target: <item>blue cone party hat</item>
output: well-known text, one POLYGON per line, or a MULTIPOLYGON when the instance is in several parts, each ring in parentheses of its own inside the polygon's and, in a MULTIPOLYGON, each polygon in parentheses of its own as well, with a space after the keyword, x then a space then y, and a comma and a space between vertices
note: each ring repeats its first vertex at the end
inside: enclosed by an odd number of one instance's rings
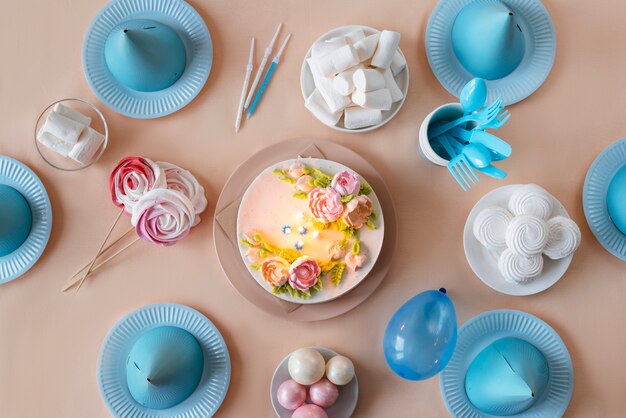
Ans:
POLYGON ((610 218, 619 231, 626 236, 626 165, 617 171, 610 183, 607 193, 607 207, 610 218))
POLYGON ((152 409, 164 409, 172 407, 187 399, 195 390, 199 383, 203 372, 204 362, 202 348, 194 336, 185 330, 172 326, 162 326, 150 330, 140 337, 131 350, 126 364, 128 389, 133 397, 139 404, 152 409))
POLYGON ((185 70, 186 60, 185 46, 177 33, 170 27, 155 21, 147 20, 132 20, 117 26, 109 35, 105 44, 105 61, 113 77, 121 84, 131 89, 143 92, 152 92, 166 89, 175 83, 181 76, 185 70))
POLYGON ((456 17, 452 30, 452 44, 455 55, 463 67, 475 77, 493 80, 505 77, 515 70, 522 60, 525 52, 525 39, 521 28, 517 22, 514 13, 504 4, 497 0, 476 0, 463 8, 456 17))
POLYGON ((529 408, 541 395, 547 386, 549 375, 548 365, 543 354, 532 345, 522 340, 515 338, 505 338, 494 342, 478 354, 469 367, 466 375, 465 384, 466 393, 471 403, 483 413, 494 415, 503 416, 518 414, 529 408))
POLYGON ((21 246, 26 240, 30 232, 32 224, 32 213, 29 204, 21 193, 9 185, 0 184, 0 258, 13 252, 21 246))

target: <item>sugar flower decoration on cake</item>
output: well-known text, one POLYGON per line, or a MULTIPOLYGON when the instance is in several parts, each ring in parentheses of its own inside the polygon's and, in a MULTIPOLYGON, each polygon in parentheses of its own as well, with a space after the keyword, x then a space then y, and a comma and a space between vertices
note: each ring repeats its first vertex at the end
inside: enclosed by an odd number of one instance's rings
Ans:
POLYGON ((330 186, 342 196, 355 195, 359 193, 360 187, 360 181, 358 177, 353 173, 347 170, 345 170, 336 174, 333 179, 330 186))
POLYGON ((309 194, 309 199, 308 204, 310 212, 316 221, 323 223, 328 223, 336 221, 343 213, 344 209, 340 194, 335 190, 331 188, 315 188, 309 194))
POLYGON ((314 179, 312 176, 308 175, 303 175, 297 179, 294 185, 295 189, 300 192, 308 193, 316 187, 313 185, 314 179))
POLYGON ((144 194, 154 189, 166 187, 166 180, 165 175, 157 164, 146 158, 133 156, 129 156, 122 159, 111 173, 109 181, 109 186, 112 199, 114 204, 119 207, 124 207, 127 213, 131 214, 135 205, 144 194))
POLYGON ((342 215, 343 221, 350 227, 356 229, 362 228, 369 220, 373 209, 372 201, 365 194, 354 198, 348 202, 342 215))
POLYGON ((179 192, 167 189, 154 189, 142 196, 136 205, 133 211, 131 222, 140 238, 151 243, 169 246, 173 245, 187 235, 192 227, 196 214, 192 203, 186 196, 179 192))
POLYGON ((290 276, 290 271, 289 273, 290 265, 286 260, 280 257, 271 257, 264 260, 261 264, 260 269, 263 279, 272 286, 282 286, 289 280, 290 276))
POLYGON ((293 262, 289 268, 289 284, 295 289, 302 291, 307 291, 316 284, 321 273, 321 268, 315 259, 307 256, 302 256, 293 262))
POLYGON ((294 179, 298 179, 303 176, 305 175, 304 169, 305 167, 300 158, 297 160, 289 166, 287 173, 290 177, 294 179))
POLYGON ((157 164, 164 173, 168 189, 175 190, 185 195, 192 202, 196 216, 194 220, 194 226, 200 222, 199 214, 203 212, 207 206, 207 200, 205 196, 205 190, 190 172, 173 164, 165 162, 157 162, 157 164))

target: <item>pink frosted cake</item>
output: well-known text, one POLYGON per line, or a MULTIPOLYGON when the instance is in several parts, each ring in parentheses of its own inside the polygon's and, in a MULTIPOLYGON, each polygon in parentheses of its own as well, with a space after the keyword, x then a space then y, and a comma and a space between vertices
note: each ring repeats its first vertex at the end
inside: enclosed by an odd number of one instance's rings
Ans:
POLYGON ((253 278, 265 289, 281 299, 299 303, 320 303, 336 298, 348 292, 360 283, 372 269, 381 250, 384 234, 384 224, 379 201, 373 191, 364 179, 351 169, 333 161, 308 158, 288 160, 274 165, 263 171, 253 182, 245 193, 240 206, 237 225, 241 254, 253 278))

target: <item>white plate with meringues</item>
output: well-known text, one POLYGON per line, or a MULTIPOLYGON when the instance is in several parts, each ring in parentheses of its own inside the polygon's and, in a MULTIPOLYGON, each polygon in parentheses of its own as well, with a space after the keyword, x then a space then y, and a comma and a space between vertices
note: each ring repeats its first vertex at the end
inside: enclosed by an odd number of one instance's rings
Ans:
MULTIPOLYGON (((359 44, 357 50, 371 49, 362 56, 368 56, 373 49, 374 55, 378 45, 364 45, 364 39, 373 35, 381 35, 381 30, 361 25, 348 25, 335 28, 320 36, 312 45, 305 56, 301 69, 301 90, 306 106, 320 122, 331 128, 344 132, 366 132, 374 130, 386 124, 399 112, 408 94, 409 80, 409 71, 405 56, 399 47, 395 49, 393 60, 389 67, 395 86, 392 91, 392 102, 389 110, 382 110, 380 116, 374 115, 373 119, 364 119, 353 128, 346 125, 345 107, 357 111, 360 106, 352 102, 350 94, 341 94, 334 90, 332 85, 335 74, 324 77, 322 81, 316 81, 310 65, 309 60, 329 52, 323 48, 318 52, 318 45, 326 46, 340 40, 342 46, 359 44), (326 91, 318 96, 313 96, 317 88, 320 92, 326 88, 326 91), (367 120, 374 123, 368 124, 367 120), (348 99, 342 99, 342 95, 348 99), (320 83, 325 85, 320 87, 320 83)), ((360 65, 365 69, 377 68, 371 65, 373 57, 369 57, 355 65, 360 65)), ((356 116, 351 119, 354 123, 359 122, 356 116)), ((394 32, 390 30, 382 32, 394 32)), ((388 79, 386 84, 390 84, 388 79)))
POLYGON ((322 303, 338 298, 358 286, 372 270, 381 251, 384 237, 384 220, 380 202, 366 180, 353 170, 337 162, 314 158, 286 160, 272 165, 258 175, 245 192, 238 211, 237 231, 240 253, 251 276, 264 289, 276 297, 289 302, 304 304, 322 303))
MULTIPOLYGON (((521 283, 508 280, 504 276, 498 265, 503 249, 491 249, 482 244, 477 238, 473 230, 475 222, 479 214, 484 210, 491 207, 497 207, 508 209, 511 197, 523 188, 531 186, 541 189, 550 203, 551 209, 545 219, 551 219, 559 216, 564 218, 571 219, 564 206, 551 194, 535 185, 514 184, 501 187, 491 191, 481 198, 471 210, 465 225, 463 238, 466 258, 473 271, 484 284, 501 293, 516 296, 523 296, 535 294, 543 291, 552 286, 563 277, 570 265, 573 258, 573 253, 558 259, 553 259, 541 253, 543 267, 538 275, 521 283)), ((574 250, 579 246, 576 244, 574 250)))

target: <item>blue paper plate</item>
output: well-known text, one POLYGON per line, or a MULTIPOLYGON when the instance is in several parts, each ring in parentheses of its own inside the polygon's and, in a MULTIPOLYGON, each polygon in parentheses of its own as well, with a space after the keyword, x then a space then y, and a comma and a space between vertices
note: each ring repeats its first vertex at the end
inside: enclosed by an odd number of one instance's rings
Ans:
MULTIPOLYGON (((487 81, 489 101, 501 97, 506 106, 523 100, 540 87, 547 77, 553 65, 556 48, 556 36, 550 16, 540 0, 506 0, 502 2, 515 13, 519 24, 526 36, 526 51, 521 63, 510 75, 500 79, 487 81)), ((441 0, 430 17, 426 32, 426 51, 431 68, 440 83, 452 94, 458 98, 464 85, 475 77, 462 67, 453 50, 451 41, 453 24, 460 10, 471 2, 485 0, 441 0)))
POLYGON ((117 112, 133 118, 156 118, 170 114, 182 108, 195 98, 205 84, 211 70, 213 50, 210 34, 202 18, 192 6, 182 0, 113 0, 99 12, 90 25, 83 44, 82 60, 84 73, 91 88, 99 99, 106 105, 117 112), (123 22, 133 19, 148 19, 160 22, 169 26, 177 32, 185 45, 188 60, 185 71, 178 81, 168 88, 157 92, 141 92, 130 89, 122 85, 113 77, 106 64, 104 54, 105 42, 111 30, 123 22))
POLYGON ((626 262, 626 235, 620 232, 609 217, 607 205, 607 192, 611 181, 618 170, 626 164, 626 137, 610 145, 598 155, 587 172, 583 189, 583 206, 586 219, 591 231, 602 246, 612 254, 622 260, 626 262))
POLYGON ((0 183, 13 187, 22 194, 30 206, 33 218, 30 232, 25 242, 17 249, 11 253, 0 258, 0 284, 16 279, 30 269, 41 256, 49 240, 52 222, 52 211, 50 201, 43 184, 34 172, 22 163, 12 158, 0 155, 0 183))
POLYGON ((481 351, 496 340, 509 337, 519 338, 535 346, 546 358, 550 374, 547 388, 528 410, 510 417, 523 418, 551 418, 561 417, 567 408, 571 398, 574 380, 572 363, 568 350, 559 336, 547 323, 532 315, 521 311, 511 310, 496 310, 483 313, 469 320, 459 330, 456 348, 451 360, 440 375, 440 385, 443 398, 450 414, 458 418, 496 418, 498 417, 483 413, 473 406, 467 397, 465 390, 465 376, 470 364, 481 351))
POLYGON ((172 418, 209 417, 216 413, 226 395, 229 386, 231 370, 230 358, 225 342, 217 329, 204 315, 187 306, 171 303, 163 303, 146 306, 130 313, 119 321, 108 334, 101 348, 97 369, 97 378, 101 395, 106 405, 115 417, 151 418, 172 418), (164 325, 177 326, 191 333, 198 341, 202 347, 204 356, 204 371, 200 382, 194 393, 183 402, 171 408, 160 410, 149 409, 136 402, 128 390, 126 378, 126 363, 129 352, 139 337, 146 331, 164 325))

